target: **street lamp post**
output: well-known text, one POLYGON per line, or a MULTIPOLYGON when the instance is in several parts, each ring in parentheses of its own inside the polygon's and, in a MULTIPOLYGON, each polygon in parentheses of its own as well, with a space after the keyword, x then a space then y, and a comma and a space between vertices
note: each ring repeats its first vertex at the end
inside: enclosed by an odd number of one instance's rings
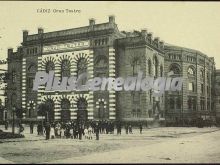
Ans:
POLYGON ((13 135, 14 133, 15 127, 14 129, 15 125, 15 120, 14 122, 15 118, 14 120, 14 114, 16 109, 14 105, 12 108, 12 118, 13 116, 12 120, 13 118, 12 123, 12 131, 13 135))

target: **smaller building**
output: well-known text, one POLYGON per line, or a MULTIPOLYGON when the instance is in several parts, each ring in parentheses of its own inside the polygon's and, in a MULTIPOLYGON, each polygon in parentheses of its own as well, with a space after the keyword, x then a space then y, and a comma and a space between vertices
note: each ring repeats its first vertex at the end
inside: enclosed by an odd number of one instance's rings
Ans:
POLYGON ((220 71, 218 68, 215 73, 215 101, 214 99, 215 103, 216 117, 217 124, 218 123, 220 123, 220 71))

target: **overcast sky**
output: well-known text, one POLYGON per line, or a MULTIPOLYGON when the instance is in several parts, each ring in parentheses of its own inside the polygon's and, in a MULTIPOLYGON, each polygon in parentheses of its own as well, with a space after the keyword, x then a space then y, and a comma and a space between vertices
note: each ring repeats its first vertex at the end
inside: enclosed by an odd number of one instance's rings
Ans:
POLYGON ((220 69, 220 17, 220 2, 137 2, 67 2, 56 1, 50 2, 32 2, 28 1, 20 2, 18 1, 8 2, 0 1, 0 56, 2 60, 7 57, 7 48, 12 47, 15 49, 22 41, 22 30, 29 30, 29 34, 36 34, 38 27, 43 27, 45 32, 65 29, 83 26, 87 26, 89 22, 88 18, 95 18, 97 23, 108 22, 108 16, 114 14, 116 18, 116 23, 118 24, 119 30, 139 30, 146 28, 151 32, 153 32, 153 37, 158 37, 165 42, 180 46, 186 47, 198 50, 206 54, 210 57, 215 57, 216 67, 220 69), (53 9, 61 9, 80 10, 80 13, 52 13, 53 9), (51 9, 51 13, 37 13, 37 10, 42 8, 47 9, 51 9))

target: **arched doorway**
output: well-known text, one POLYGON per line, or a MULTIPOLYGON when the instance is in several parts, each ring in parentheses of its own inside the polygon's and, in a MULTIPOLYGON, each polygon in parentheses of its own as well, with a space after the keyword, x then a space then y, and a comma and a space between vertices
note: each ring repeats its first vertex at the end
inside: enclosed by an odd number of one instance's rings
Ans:
POLYGON ((98 114, 98 118, 103 120, 104 119, 108 119, 108 113, 105 107, 105 103, 102 101, 99 102, 98 114))
POLYGON ((34 114, 33 115, 34 111, 34 104, 32 103, 30 103, 29 114, 29 118, 32 118, 34 114))
POLYGON ((70 113, 70 101, 67 99, 62 99, 61 104, 61 121, 68 121, 72 118, 69 117, 71 116, 70 113))
POLYGON ((48 108, 47 113, 47 117, 49 121, 54 121, 54 106, 55 108, 54 101, 52 99, 48 99, 48 101, 47 99, 45 103, 47 108, 48 108))
POLYGON ((87 103, 86 99, 82 98, 80 98, 77 103, 77 118, 78 122, 86 122, 88 117, 87 110, 87 103))

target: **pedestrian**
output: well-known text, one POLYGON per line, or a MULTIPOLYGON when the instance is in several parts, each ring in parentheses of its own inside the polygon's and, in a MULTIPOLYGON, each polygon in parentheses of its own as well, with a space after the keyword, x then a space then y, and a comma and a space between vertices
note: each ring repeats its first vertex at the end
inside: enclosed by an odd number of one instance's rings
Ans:
POLYGON ((52 139, 56 138, 55 137, 55 131, 54 126, 51 126, 50 133, 51 140, 52 139))
POLYGON ((34 125, 31 121, 30 126, 30 134, 33 134, 33 131, 34 125))
POLYGON ((8 121, 6 119, 5 124, 5 130, 8 130, 8 121))
POLYGON ((57 135, 60 139, 61 137, 61 124, 58 122, 56 126, 57 130, 57 135))
POLYGON ((132 128, 131 123, 128 128, 129 129, 129 133, 132 134, 132 128))
POLYGON ((70 136, 70 129, 69 124, 66 124, 65 133, 66 138, 69 138, 70 136))
POLYGON ((140 132, 141 135, 142 133, 142 128, 143 130, 142 124, 141 122, 139 126, 140 132))
POLYGON ((46 136, 46 140, 49 140, 50 138, 50 131, 51 127, 50 129, 50 123, 48 121, 45 126, 46 136))
POLYGON ((60 134, 60 138, 64 138, 65 137, 65 133, 63 132, 65 132, 63 124, 61 127, 60 134))
POLYGON ((88 139, 88 128, 86 126, 84 130, 84 135, 85 139, 88 139))
POLYGON ((92 129, 91 124, 88 129, 88 138, 91 139, 92 139, 92 129))
POLYGON ((128 134, 128 124, 126 122, 125 126, 126 134, 128 134))
POLYGON ((37 127, 37 134, 40 135, 40 124, 38 124, 37 127))
POLYGON ((121 136, 121 123, 119 122, 118 121, 116 125, 117 129, 117 135, 119 135, 120 134, 121 136))
POLYGON ((80 124, 78 128, 79 141, 80 140, 82 140, 82 133, 83 135, 82 129, 82 125, 80 124))
POLYGON ((24 131, 24 127, 23 127, 22 123, 19 123, 19 134, 23 132, 24 131))
POLYGON ((95 132, 96 136, 96 140, 99 140, 99 127, 98 123, 96 123, 95 132))

